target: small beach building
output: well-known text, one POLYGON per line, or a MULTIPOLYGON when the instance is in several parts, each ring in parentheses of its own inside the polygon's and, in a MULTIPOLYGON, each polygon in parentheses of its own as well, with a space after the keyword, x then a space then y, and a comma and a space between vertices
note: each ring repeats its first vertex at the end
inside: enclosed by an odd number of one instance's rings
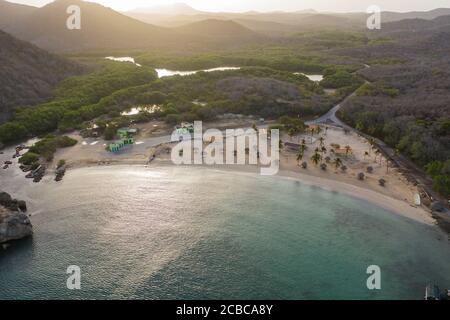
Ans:
POLYGON ((185 140, 192 139, 192 135, 194 132, 194 126, 192 123, 182 122, 180 126, 176 126, 175 129, 175 131, 178 137, 178 140, 174 139, 171 140, 172 142, 185 140))
POLYGON ((137 132, 137 129, 126 128, 122 128, 117 130, 117 136, 121 139, 109 145, 109 151, 113 152, 114 153, 118 152, 123 148, 128 145, 130 145, 134 144, 134 136, 137 132))
POLYGON ((121 128, 117 130, 117 135, 121 138, 130 138, 137 134, 137 129, 129 128, 121 128))

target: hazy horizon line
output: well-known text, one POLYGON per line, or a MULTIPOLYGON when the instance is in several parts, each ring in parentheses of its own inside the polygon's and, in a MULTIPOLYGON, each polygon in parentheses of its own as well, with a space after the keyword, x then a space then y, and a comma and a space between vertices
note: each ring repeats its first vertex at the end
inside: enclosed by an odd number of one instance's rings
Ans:
MULTIPOLYGON (((139 6, 132 9, 124 10, 120 10, 113 7, 98 2, 94 0, 78 0, 80 1, 93 3, 109 8, 118 12, 129 12, 143 10, 148 10, 154 8, 160 8, 169 7, 178 4, 182 4, 187 6, 200 13, 221 14, 246 14, 253 13, 257 14, 280 13, 285 13, 287 14, 292 13, 311 12, 313 11, 318 14, 334 14, 357 13, 365 13, 365 11, 358 10, 328 11, 319 10, 312 8, 307 9, 289 10, 244 10, 240 11, 208 10, 198 9, 191 5, 181 1, 176 3, 166 4, 161 5, 139 6)), ((425 10, 408 10, 404 11, 396 10, 384 10, 381 12, 407 13, 410 12, 428 12, 440 9, 450 9, 450 7, 437 6, 437 7, 431 9, 425 10)), ((23 3, 27 0, 3 0, 6 2, 25 5, 38 8, 42 8, 51 3, 60 0, 51 0, 48 2, 41 5, 36 5, 23 3)), ((156 13, 154 14, 169 15, 187 15, 185 14, 168 14, 156 13)))

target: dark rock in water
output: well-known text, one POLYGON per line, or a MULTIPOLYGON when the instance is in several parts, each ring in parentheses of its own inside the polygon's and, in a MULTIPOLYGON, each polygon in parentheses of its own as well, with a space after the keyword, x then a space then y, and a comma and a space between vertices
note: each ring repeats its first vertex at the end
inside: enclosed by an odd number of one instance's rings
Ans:
POLYGON ((17 199, 13 199, 10 203, 6 208, 14 211, 19 211, 18 201, 17 199))
POLYGON ((14 199, 7 193, 5 192, 0 192, 0 206, 13 211, 18 211, 20 210, 24 212, 27 211, 26 201, 14 199))
POLYGON ((14 211, 4 208, 0 208, 0 243, 21 239, 32 235, 33 232, 31 223, 27 215, 21 212, 14 211))
POLYGON ((6 192, 0 192, 0 243, 8 242, 8 241, 21 239, 29 236, 33 233, 31 223, 28 217, 25 213, 19 211, 26 211, 27 207, 25 201, 14 199, 6 192))
POLYGON ((56 174, 55 181, 59 182, 60 181, 62 180, 65 174, 66 170, 65 166, 63 166, 61 167, 56 170, 56 174))
POLYGON ((27 175, 26 177, 33 178, 33 182, 40 182, 45 174, 46 170, 46 167, 42 165, 38 167, 38 168, 31 172, 31 175, 27 175))
POLYGON ((27 206, 25 201, 21 200, 20 199, 17 203, 18 207, 20 211, 25 212, 27 211, 27 206))
POLYGON ((4 192, 0 192, 0 205, 6 207, 8 207, 12 201, 12 198, 8 193, 4 192))
POLYGON ((445 205, 442 203, 438 201, 434 202, 433 202, 431 206, 431 210, 433 211, 440 212, 445 212, 446 210, 445 205))
POLYGON ((20 169, 24 172, 28 172, 32 170, 31 167, 32 166, 22 166, 24 167, 20 169))

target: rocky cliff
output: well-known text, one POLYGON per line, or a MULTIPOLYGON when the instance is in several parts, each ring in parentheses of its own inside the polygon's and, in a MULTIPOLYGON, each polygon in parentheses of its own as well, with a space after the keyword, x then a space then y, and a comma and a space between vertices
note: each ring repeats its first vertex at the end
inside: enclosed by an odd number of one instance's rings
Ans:
POLYGON ((31 221, 25 213, 27 209, 25 201, 14 199, 7 193, 3 192, 0 192, 0 243, 4 243, 9 241, 21 239, 32 235, 33 231, 31 221))

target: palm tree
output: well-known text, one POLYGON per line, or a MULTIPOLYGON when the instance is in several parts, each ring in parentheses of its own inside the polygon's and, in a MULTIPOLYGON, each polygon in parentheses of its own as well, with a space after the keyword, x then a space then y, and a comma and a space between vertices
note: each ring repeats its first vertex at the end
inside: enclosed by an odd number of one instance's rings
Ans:
POLYGON ((318 135, 322 132, 322 128, 319 126, 316 127, 316 132, 318 135))
POLYGON ((304 153, 308 148, 309 147, 305 146, 307 145, 302 143, 300 146, 300 151, 304 153))
POLYGON ((370 143, 369 156, 371 153, 372 149, 373 149, 375 144, 375 140, 374 138, 370 138, 368 141, 369 145, 370 143))
MULTIPOLYGON (((383 157, 383 155, 380 151, 380 165, 382 165, 383 157)), ((386 158, 386 160, 387 160, 387 159, 386 158)))
POLYGON ((326 154, 327 150, 325 146, 322 146, 321 149, 322 154, 326 154))
POLYGON ((296 132, 294 128, 290 128, 288 131, 288 135, 289 135, 291 141, 292 141, 292 137, 296 134, 296 132))
POLYGON ((343 164, 341 159, 340 158, 336 158, 333 162, 334 165, 336 169, 336 171, 339 167, 343 166, 341 165, 343 164))
POLYGON ((302 161, 304 156, 304 155, 303 151, 299 150, 299 152, 297 154, 297 165, 300 165, 300 161, 302 161))
POLYGON ((369 152, 367 151, 365 151, 364 156, 364 161, 366 157, 369 156, 369 152))
POLYGON ((324 142, 325 140, 323 136, 322 135, 319 139, 320 145, 320 147, 323 147, 324 146, 324 142))
POLYGON ((315 152, 311 158, 312 162, 317 166, 321 161, 322 160, 322 156, 317 152, 315 152))
POLYGON ((377 148, 375 151, 375 162, 377 162, 377 158, 380 154, 380 152, 377 148))

